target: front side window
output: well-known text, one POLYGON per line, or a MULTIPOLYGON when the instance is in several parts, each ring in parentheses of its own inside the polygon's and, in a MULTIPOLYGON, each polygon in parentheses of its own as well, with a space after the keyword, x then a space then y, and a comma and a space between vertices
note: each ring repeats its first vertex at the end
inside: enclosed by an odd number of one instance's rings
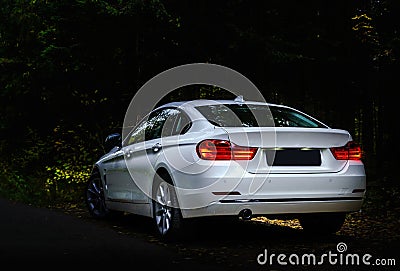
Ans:
POLYGON ((129 137, 128 144, 128 145, 137 143, 142 142, 145 140, 145 136, 146 130, 150 129, 150 123, 147 121, 142 121, 134 130, 129 137))
POLYGON ((218 104, 216 105, 197 106, 196 108, 208 121, 217 126, 224 127, 295 127, 318 128, 326 128, 326 126, 319 122, 298 111, 288 108, 275 106, 236 104, 218 104))

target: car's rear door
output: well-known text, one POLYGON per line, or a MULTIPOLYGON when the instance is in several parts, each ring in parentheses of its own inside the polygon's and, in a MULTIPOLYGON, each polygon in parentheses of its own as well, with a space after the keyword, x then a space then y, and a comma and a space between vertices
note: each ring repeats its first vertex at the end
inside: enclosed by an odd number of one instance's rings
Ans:
POLYGON ((166 124, 174 120, 179 111, 173 108, 163 108, 150 114, 148 119, 144 125, 144 129, 138 133, 132 133, 130 136, 130 144, 123 148, 127 167, 131 176, 132 188, 133 191, 132 196, 133 201, 142 201, 151 197, 151 187, 155 172, 155 164, 163 149, 162 140, 162 135, 167 135, 172 126, 166 124), (136 188, 140 189, 138 192, 136 188), (143 136, 144 136, 144 140, 142 141, 143 136))

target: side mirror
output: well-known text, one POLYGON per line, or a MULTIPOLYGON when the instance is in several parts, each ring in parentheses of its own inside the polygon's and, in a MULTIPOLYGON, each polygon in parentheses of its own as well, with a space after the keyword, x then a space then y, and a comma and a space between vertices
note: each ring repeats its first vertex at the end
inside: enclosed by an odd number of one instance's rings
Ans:
POLYGON ((117 133, 113 133, 113 134, 108 135, 105 140, 104 145, 104 149, 106 153, 110 152, 114 147, 121 147, 121 134, 117 133))

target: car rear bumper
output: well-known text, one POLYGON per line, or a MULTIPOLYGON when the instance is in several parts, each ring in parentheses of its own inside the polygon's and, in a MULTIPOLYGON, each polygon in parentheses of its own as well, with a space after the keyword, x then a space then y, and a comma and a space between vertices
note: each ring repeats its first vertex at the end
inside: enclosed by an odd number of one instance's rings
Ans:
POLYGON ((217 174, 203 173, 196 177, 186 178, 186 186, 188 185, 187 180, 193 182, 198 186, 188 189, 177 189, 180 207, 184 218, 206 216, 237 215, 244 209, 248 209, 255 215, 304 213, 323 212, 355 212, 361 209, 366 189, 366 178, 363 163, 349 163, 341 172, 317 174, 255 174, 243 173, 242 177, 238 178, 238 172, 228 171, 222 177, 217 174), (200 187, 199 183, 208 181, 207 186, 200 187))
POLYGON ((252 215, 256 216, 274 214, 295 214, 325 212, 355 212, 360 210, 363 202, 360 198, 357 199, 348 197, 349 199, 344 198, 335 200, 315 199, 294 201, 290 199, 286 201, 273 202, 269 201, 259 202, 218 202, 202 208, 192 209, 183 209, 183 217, 187 218, 191 217, 214 216, 239 216, 240 212, 246 209, 250 210, 252 215))

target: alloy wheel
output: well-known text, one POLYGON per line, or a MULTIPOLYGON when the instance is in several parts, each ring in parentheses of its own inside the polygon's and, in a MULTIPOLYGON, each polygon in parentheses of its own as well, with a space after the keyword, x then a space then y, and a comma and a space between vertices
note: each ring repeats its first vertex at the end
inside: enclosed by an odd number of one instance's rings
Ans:
POLYGON ((161 182, 157 189, 155 203, 155 218, 157 227, 159 231, 162 235, 166 235, 169 230, 171 226, 172 217, 171 196, 169 184, 165 182, 161 182))
POLYGON ((89 181, 86 193, 86 198, 87 204, 89 211, 93 216, 98 217, 104 217, 107 213, 107 209, 105 205, 105 201, 103 188, 102 187, 101 180, 97 177, 89 181))

